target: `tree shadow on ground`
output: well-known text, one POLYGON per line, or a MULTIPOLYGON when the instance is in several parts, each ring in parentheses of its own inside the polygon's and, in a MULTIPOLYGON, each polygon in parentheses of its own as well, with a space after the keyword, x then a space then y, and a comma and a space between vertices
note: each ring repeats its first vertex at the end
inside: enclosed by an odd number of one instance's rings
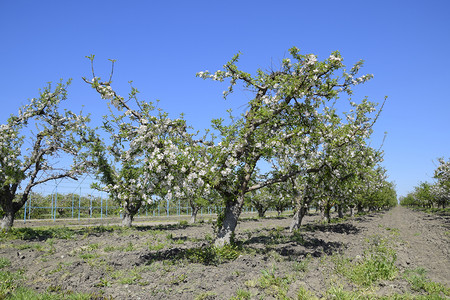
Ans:
POLYGON ((288 235, 284 235, 280 237, 269 235, 265 236, 261 235, 252 237, 241 243, 243 246, 250 249, 255 252, 262 255, 266 255, 273 251, 276 252, 282 256, 291 258, 298 256, 303 257, 309 254, 315 257, 319 257, 323 255, 331 255, 336 252, 338 252, 344 247, 343 243, 339 242, 326 241, 322 239, 314 237, 310 237, 302 235, 298 232, 288 235))
POLYGON ((144 231, 160 230, 165 231, 184 229, 190 225, 182 224, 159 224, 157 225, 148 225, 142 226, 124 227, 117 225, 107 226, 103 225, 82 227, 80 228, 75 228, 63 226, 63 227, 56 226, 52 227, 38 227, 34 228, 30 227, 13 228, 7 233, 0 233, 0 238, 25 240, 26 241, 45 241, 52 238, 61 239, 71 239, 76 238, 76 236, 84 235, 89 236, 95 236, 100 237, 103 233, 123 232, 130 231, 130 233, 134 230, 143 232, 144 231))
POLYGON ((324 232, 328 232, 344 234, 357 234, 361 231, 357 227, 351 224, 347 223, 338 223, 336 224, 308 224, 304 226, 302 226, 301 231, 315 232, 317 231, 324 232))
POLYGON ((180 224, 160 224, 156 225, 142 225, 134 227, 137 231, 141 231, 142 232, 146 231, 159 230, 168 231, 173 230, 184 229, 188 227, 189 226, 194 226, 196 225, 180 224))
POLYGON ((231 246, 220 249, 214 247, 208 243, 204 243, 199 246, 193 246, 189 247, 183 246, 155 251, 151 251, 145 254, 140 255, 135 265, 138 266, 144 264, 148 265, 156 261, 169 261, 172 263, 179 261, 185 261, 191 263, 199 263, 205 265, 217 265, 236 259, 239 255, 240 251, 237 246, 231 246))
MULTIPOLYGON (((21 228, 13 228, 8 232, 4 233, 0 233, 0 238, 4 238, 13 240, 15 239, 29 241, 38 241, 42 242, 52 238, 63 239, 71 239, 78 235, 85 234, 90 234, 87 230, 87 228, 80 229, 76 229, 65 227, 58 227, 38 228, 34 228, 25 227, 21 228)), ((98 232, 98 228, 89 229, 91 233, 98 232)))

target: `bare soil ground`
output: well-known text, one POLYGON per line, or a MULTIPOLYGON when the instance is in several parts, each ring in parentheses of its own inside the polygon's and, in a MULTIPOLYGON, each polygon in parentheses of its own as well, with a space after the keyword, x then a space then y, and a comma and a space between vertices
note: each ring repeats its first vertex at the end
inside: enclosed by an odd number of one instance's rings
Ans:
POLYGON ((181 226, 177 224, 138 224, 135 228, 129 229, 107 226, 95 227, 62 227, 58 237, 47 234, 24 236, 20 239, 2 238, 0 246, 0 256, 11 261, 10 271, 24 270, 24 285, 38 292, 54 292, 62 294, 73 292, 91 293, 94 297, 120 299, 231 299, 255 299, 298 298, 299 290, 308 291, 309 297, 330 298, 329 290, 339 288, 345 291, 357 291, 364 295, 385 296, 389 297, 395 294, 422 295, 423 291, 414 290, 403 275, 409 270, 424 268, 429 280, 450 286, 450 217, 446 215, 431 215, 401 207, 397 207, 389 211, 365 215, 326 225, 319 223, 317 216, 307 216, 299 233, 288 233, 290 218, 243 219, 238 226, 236 237, 240 246, 218 256, 211 252, 213 230, 210 221, 195 225, 181 226), (336 272, 336 257, 345 257, 353 261, 363 258, 368 245, 376 239, 386 240, 396 253, 397 276, 390 280, 380 280, 372 285, 361 287, 336 272))

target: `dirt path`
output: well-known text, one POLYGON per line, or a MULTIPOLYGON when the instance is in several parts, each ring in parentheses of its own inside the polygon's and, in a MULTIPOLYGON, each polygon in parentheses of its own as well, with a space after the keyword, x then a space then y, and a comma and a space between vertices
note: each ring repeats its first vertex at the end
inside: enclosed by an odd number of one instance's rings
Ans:
MULTIPOLYGON (((399 245, 397 252, 397 260, 401 268, 412 268, 423 267, 428 270, 428 276, 434 281, 450 284, 450 218, 437 215, 431 215, 421 212, 414 211, 400 206, 395 208, 383 215, 379 222, 381 226, 394 230, 398 229, 399 245)), ((370 231, 376 229, 372 225, 370 231)))

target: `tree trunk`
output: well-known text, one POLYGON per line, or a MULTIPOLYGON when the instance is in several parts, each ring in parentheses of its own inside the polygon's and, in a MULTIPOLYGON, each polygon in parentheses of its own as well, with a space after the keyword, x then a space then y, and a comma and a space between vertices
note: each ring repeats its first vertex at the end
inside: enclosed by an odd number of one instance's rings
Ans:
POLYGON ((199 207, 195 206, 191 206, 192 210, 191 218, 190 219, 190 223, 192 224, 196 223, 197 214, 199 210, 199 207))
POLYGON ((123 213, 122 222, 122 226, 125 227, 131 227, 132 225, 132 223, 134 215, 131 214, 127 212, 125 212, 123 213))
POLYGON ((349 216, 352 217, 354 216, 354 210, 353 206, 351 206, 349 207, 350 213, 349 211, 349 216))
POLYGON ((14 220, 15 212, 14 213, 11 209, 10 211, 5 211, 1 223, 1 229, 7 232, 8 231, 12 228, 14 220))
POLYGON ((323 203, 319 202, 318 204, 320 219, 322 221, 324 221, 325 217, 325 209, 323 203))
POLYGON ((242 209, 243 199, 243 195, 241 200, 239 196, 238 201, 227 201, 224 214, 221 218, 223 218, 222 222, 218 226, 215 243, 215 247, 222 247, 227 244, 231 244, 233 241, 234 232, 242 209))
POLYGON ((357 206, 357 212, 360 213, 364 212, 364 210, 362 204, 358 203, 357 206))
POLYGON ((6 185, 0 192, 0 210, 2 210, 4 214, 1 223, 1 230, 9 231, 13 226, 15 215, 24 205, 26 202, 31 188, 26 188, 24 193, 23 193, 19 202, 14 202, 15 194, 18 185, 17 184, 10 188, 6 185))
POLYGON ((257 206, 258 216, 259 218, 263 218, 265 217, 265 213, 267 211, 263 208, 259 208, 259 210, 257 206))
POLYGON ((122 226, 125 227, 131 227, 135 215, 141 207, 142 203, 141 201, 131 200, 128 202, 123 203, 123 207, 122 226))
POLYGON ((294 215, 293 219, 290 226, 290 232, 291 232, 300 228, 302 220, 305 215, 307 211, 307 207, 302 206, 300 209, 298 209, 294 215))
POLYGON ((326 204, 322 207, 321 208, 321 219, 323 222, 330 223, 331 219, 330 217, 330 213, 331 207, 327 204, 326 204))
POLYGON ((338 205, 337 208, 338 212, 338 216, 339 218, 343 218, 344 216, 343 209, 343 205, 338 205))

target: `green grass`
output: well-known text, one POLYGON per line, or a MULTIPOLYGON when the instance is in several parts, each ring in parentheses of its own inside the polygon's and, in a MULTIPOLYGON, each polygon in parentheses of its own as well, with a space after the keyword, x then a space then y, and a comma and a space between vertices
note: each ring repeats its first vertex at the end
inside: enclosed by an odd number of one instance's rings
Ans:
MULTIPOLYGON (((298 292, 297 293, 297 299, 299 300, 314 299, 318 299, 314 294, 314 293, 310 291, 303 287, 300 287, 298 292)), ((338 299, 337 297, 336 299, 338 299)))
POLYGON ((271 271, 265 270, 261 271, 262 275, 258 278, 253 280, 246 281, 245 284, 249 287, 255 287, 264 292, 266 296, 275 297, 278 299, 288 299, 286 295, 289 289, 290 283, 291 285, 292 279, 288 276, 277 276, 274 269, 270 270, 271 271))
POLYGON ((311 256, 309 253, 303 260, 294 262, 293 267, 292 267, 294 271, 299 272, 306 273, 308 270, 309 265, 311 261, 311 256))
POLYGON ((217 293, 209 291, 207 292, 205 292, 198 295, 193 299, 195 300, 201 300, 214 299, 217 295, 217 293))
POLYGON ((190 262, 195 263, 199 263, 207 265, 217 265, 229 261, 234 260, 241 254, 242 250, 241 248, 235 245, 226 245, 222 247, 209 246, 207 247, 194 248, 188 249, 181 257, 186 259, 190 262))
POLYGON ((146 243, 148 246, 148 250, 153 251, 158 251, 162 249, 166 246, 166 243, 151 241, 150 241, 146 243))
POLYGON ((143 281, 140 280, 142 280, 141 269, 136 267, 132 268, 134 269, 127 270, 129 271, 127 273, 123 272, 123 277, 120 278, 119 281, 120 284, 133 284, 146 285, 147 283, 143 281))
POLYGON ((9 267, 11 264, 10 260, 6 258, 2 257, 0 257, 0 269, 2 269, 6 267, 9 267))
POLYGON ((425 292, 429 295, 440 295, 441 293, 447 296, 450 296, 450 288, 447 287, 440 283, 434 282, 429 280, 426 275, 426 270, 423 268, 415 268, 417 269, 410 270, 406 270, 403 277, 411 284, 411 289, 418 292, 425 292))
POLYGON ((249 291, 241 289, 239 289, 236 291, 236 295, 229 299, 232 300, 250 300, 252 295, 249 291))
POLYGON ((24 280, 23 271, 11 272, 8 270, 2 270, 4 269, 0 270, 0 299, 6 299, 7 296, 11 294, 18 288, 19 288, 23 281, 24 280))
POLYGON ((109 246, 105 246, 103 250, 103 251, 108 253, 109 252, 113 252, 119 250, 119 247, 112 246, 108 245, 109 246))
POLYGON ((339 274, 344 276, 352 282, 358 285, 365 286, 370 286, 380 280, 390 280, 394 279, 398 271, 395 265, 396 257, 396 253, 394 249, 389 246, 389 241, 378 236, 374 236, 371 240, 368 241, 369 245, 364 252, 362 259, 356 260, 351 260, 338 255, 334 257, 335 271, 339 274))

